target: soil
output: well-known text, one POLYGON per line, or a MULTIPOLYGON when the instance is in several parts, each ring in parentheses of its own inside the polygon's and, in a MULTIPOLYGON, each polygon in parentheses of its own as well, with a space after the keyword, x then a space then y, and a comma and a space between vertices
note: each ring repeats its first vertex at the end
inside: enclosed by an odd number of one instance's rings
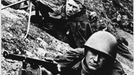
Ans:
MULTIPOLYGON (((73 50, 74 50, 70 45, 59 40, 52 36, 44 30, 38 27, 39 24, 31 23, 29 32, 27 38, 24 38, 25 34, 26 36, 28 21, 28 10, 20 10, 19 7, 15 8, 15 6, 11 8, 10 7, 3 10, 1 10, 1 21, 2 39, 1 37, 2 43, 1 42, 2 47, 1 49, 2 53, 7 50, 10 54, 11 53, 22 55, 29 57, 36 58, 42 60, 47 59, 51 60, 55 59, 58 55, 64 56, 68 51, 73 50)), ((128 42, 128 46, 125 47, 129 49, 127 50, 132 54, 134 53, 133 44, 133 19, 132 15, 133 10, 131 9, 133 5, 132 6, 133 2, 132 0, 107 0, 85 0, 85 5, 88 9, 89 10, 95 10, 93 11, 97 12, 97 16, 99 19, 96 24, 98 25, 91 24, 94 29, 94 32, 99 30, 99 28, 95 29, 97 28, 94 26, 100 25, 97 27, 101 27, 106 26, 109 28, 107 30, 113 34, 118 38, 122 37, 126 39, 128 42)), ((2 75, 18 75, 19 70, 22 68, 22 62, 9 59, 5 59, 1 53, 1 69, 2 75)), ((127 75, 131 75, 134 73, 133 66, 133 60, 130 60, 126 58, 119 54, 117 56, 117 61, 118 59, 121 63, 127 75)), ((64 0, 47 0, 52 3, 53 3, 58 6, 59 6, 64 3, 64 0)), ((13 3, 14 1, 15 0, 11 0, 11 2, 8 1, 10 0, 7 0, 7 4, 7 5, 13 3)), ((1 0, 5 2, 6 2, 6 0, 1 0)))

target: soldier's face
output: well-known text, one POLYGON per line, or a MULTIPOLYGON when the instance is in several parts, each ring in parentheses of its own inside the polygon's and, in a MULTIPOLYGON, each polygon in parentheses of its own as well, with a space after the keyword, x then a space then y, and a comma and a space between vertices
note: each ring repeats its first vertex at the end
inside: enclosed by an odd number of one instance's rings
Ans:
POLYGON ((98 52, 94 50, 89 48, 89 50, 87 52, 86 57, 86 61, 87 65, 90 70, 97 70, 102 67, 104 67, 102 66, 106 63, 107 57, 105 55, 98 52))
POLYGON ((73 15, 81 11, 80 6, 81 5, 77 4, 74 0, 67 0, 66 5, 66 14, 69 16, 73 15))

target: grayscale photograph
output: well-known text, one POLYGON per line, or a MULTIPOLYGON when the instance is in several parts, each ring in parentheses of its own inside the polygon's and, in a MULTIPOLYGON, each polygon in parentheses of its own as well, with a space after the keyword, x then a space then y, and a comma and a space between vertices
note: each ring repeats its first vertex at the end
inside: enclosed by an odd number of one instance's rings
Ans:
POLYGON ((133 42, 134 44, 133 35, 133 22, 134 24, 133 15, 133 0, 1 0, 1 59, 1 71, 0 75, 133 75, 134 73, 134 54, 133 56, 134 51, 133 42))

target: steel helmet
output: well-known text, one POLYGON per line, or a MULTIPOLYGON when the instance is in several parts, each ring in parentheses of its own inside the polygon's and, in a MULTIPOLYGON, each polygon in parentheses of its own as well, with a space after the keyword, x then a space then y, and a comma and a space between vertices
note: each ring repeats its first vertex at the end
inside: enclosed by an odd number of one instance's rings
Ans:
POLYGON ((106 31, 99 31, 97 32, 96 32, 92 35, 91 35, 87 41, 86 40, 85 46, 92 48, 98 51, 110 56, 110 57, 115 58, 116 56, 116 49, 117 41, 115 36, 114 36, 110 33, 106 31))

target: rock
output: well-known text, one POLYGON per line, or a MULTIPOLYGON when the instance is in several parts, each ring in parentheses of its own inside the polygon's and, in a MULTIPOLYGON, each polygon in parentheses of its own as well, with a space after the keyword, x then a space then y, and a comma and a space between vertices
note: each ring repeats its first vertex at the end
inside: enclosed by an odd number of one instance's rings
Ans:
POLYGON ((26 55, 29 57, 33 57, 35 55, 31 53, 32 52, 26 51, 26 55))
MULTIPOLYGON (((68 44, 56 39, 52 36, 47 33, 41 29, 37 27, 38 26, 32 23, 31 22, 30 29, 28 35, 29 36, 25 39, 23 39, 23 37, 26 33, 27 27, 27 21, 28 13, 25 11, 20 10, 16 10, 9 8, 6 9, 1 11, 1 17, 2 35, 2 52, 6 50, 11 52, 14 50, 20 51, 19 55, 20 54, 22 54, 26 56, 34 58, 43 60, 42 57, 47 59, 52 60, 58 56, 64 56, 68 51, 73 50, 77 50, 72 48, 68 44)), ((113 32, 111 33, 116 33, 112 30, 114 29, 114 25, 111 19, 113 18, 117 19, 117 23, 118 21, 122 21, 122 18, 121 18, 123 14, 122 14, 123 12, 128 13, 128 12, 123 9, 122 10, 118 10, 112 4, 112 1, 108 0, 109 3, 103 2, 102 4, 101 0, 88 0, 86 4, 90 7, 88 8, 93 10, 97 13, 95 14, 93 12, 93 16, 97 14, 97 17, 99 17, 98 21, 93 25, 99 25, 103 27, 106 27, 101 25, 107 25, 110 27, 106 30, 113 32), (118 12, 119 14, 119 16, 112 16, 118 12), (105 7, 105 3, 107 6, 106 8, 103 7, 103 3, 105 7), (103 16, 102 14, 103 12, 103 16), (107 12, 104 12, 105 11, 107 12), (106 18, 107 17, 109 18, 106 18)), ((15 75, 16 68, 17 69, 21 67, 16 64, 19 64, 19 62, 14 63, 13 59, 12 61, 11 59, 10 62, 3 58, 2 61, 2 75, 5 75, 10 74, 15 75), (11 66, 12 65, 14 66, 11 66)), ((128 42, 128 48, 129 48, 131 53, 133 54, 134 50, 133 52, 132 34, 125 32, 124 31, 126 30, 130 30, 132 33, 132 29, 127 28, 123 31, 122 28, 120 27, 123 25, 119 25, 119 28, 121 29, 117 29, 117 33, 119 33, 119 36, 125 37, 128 42)), ((123 57, 119 56, 118 55, 118 59, 122 64, 124 69, 127 74, 128 75, 132 75, 133 71, 132 70, 133 65, 132 62, 125 60, 123 57)), ((130 22, 127 23, 131 23, 131 16, 128 14, 124 14, 124 19, 128 19, 130 22)), ((128 5, 126 6, 124 1, 121 1, 125 7, 129 7, 132 8, 132 3, 127 3, 128 5)), ((57 5, 62 4, 59 1, 59 4, 57 2, 57 5)), ((50 2, 55 1, 57 0, 52 0, 50 1, 48 0, 50 2)), ((95 31, 99 30, 100 29, 95 29, 95 31)), ((132 28, 133 24, 133 22, 131 25, 132 28)), ((11 2, 13 1, 15 0, 11 0, 11 2)), ((130 12, 131 14, 131 10, 130 8, 130 12)), ((63 0, 59 0, 61 1, 63 0)), ((81 50, 80 51, 81 53, 81 50)))
POLYGON ((46 56, 44 55, 48 52, 44 49, 42 48, 37 48, 37 50, 38 51, 34 52, 41 56, 46 56))
POLYGON ((39 41, 40 46, 45 49, 46 49, 46 48, 48 45, 44 40, 38 37, 37 40, 38 43, 39 41))

